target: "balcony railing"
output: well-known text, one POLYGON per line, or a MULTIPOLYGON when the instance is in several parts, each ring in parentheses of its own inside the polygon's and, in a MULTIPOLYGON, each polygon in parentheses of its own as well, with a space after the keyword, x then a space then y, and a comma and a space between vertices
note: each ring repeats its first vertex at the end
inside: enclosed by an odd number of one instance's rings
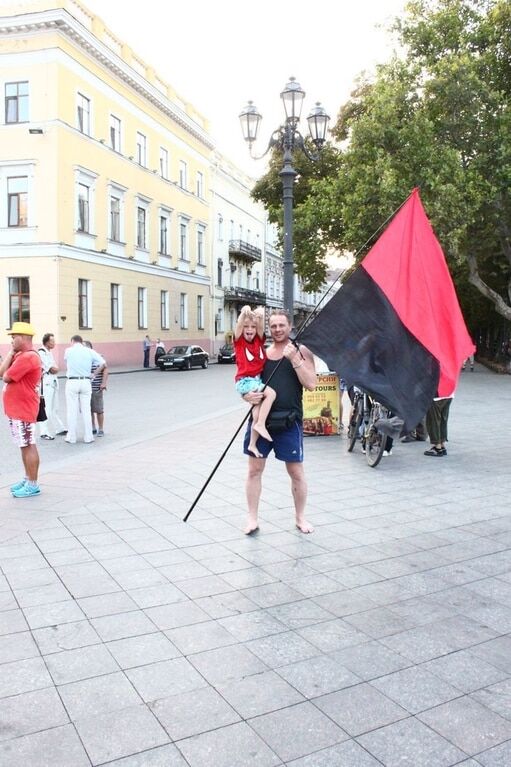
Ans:
POLYGON ((262 253, 261 249, 242 240, 229 240, 229 257, 240 257, 254 261, 261 261, 262 257, 262 253))
POLYGON ((240 301, 247 303, 262 305, 266 305, 266 295, 262 292, 240 287, 224 287, 224 299, 230 301, 240 301))

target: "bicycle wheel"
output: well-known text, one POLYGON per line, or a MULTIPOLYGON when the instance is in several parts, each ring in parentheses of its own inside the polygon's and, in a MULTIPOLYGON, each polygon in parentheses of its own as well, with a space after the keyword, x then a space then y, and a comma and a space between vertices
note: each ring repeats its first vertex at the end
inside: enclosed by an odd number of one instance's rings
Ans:
POLYGON ((348 429, 348 444, 347 448, 348 452, 352 452, 359 434, 359 431, 363 416, 363 397, 359 396, 354 405, 352 414, 350 418, 348 429))
POLYGON ((387 409, 379 403, 374 402, 371 409, 370 418, 366 433, 366 454, 367 462, 370 467, 375 468, 380 462, 384 452, 387 438, 386 435, 376 429, 375 423, 378 419, 387 417, 387 409))

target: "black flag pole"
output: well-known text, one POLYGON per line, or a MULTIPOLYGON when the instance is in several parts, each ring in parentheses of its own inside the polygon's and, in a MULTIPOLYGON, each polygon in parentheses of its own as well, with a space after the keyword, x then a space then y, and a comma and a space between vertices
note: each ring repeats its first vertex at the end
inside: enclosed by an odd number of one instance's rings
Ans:
MULTIPOLYGON (((252 412, 253 407, 251 407, 246 414, 230 440, 192 504, 183 519, 183 522, 187 522, 191 514, 225 457, 236 438, 252 412)), ((321 305, 332 290, 334 286, 342 277, 346 270, 338 276, 318 302, 309 316, 305 318, 295 334, 292 334, 289 339, 300 352, 298 342, 300 336, 318 313, 321 305)), ((408 198, 405 199, 387 218, 357 251, 354 255, 355 259, 379 233, 394 216, 406 202, 408 198)), ((262 390, 269 384, 271 379, 276 372, 283 358, 281 358, 270 375, 262 390)))

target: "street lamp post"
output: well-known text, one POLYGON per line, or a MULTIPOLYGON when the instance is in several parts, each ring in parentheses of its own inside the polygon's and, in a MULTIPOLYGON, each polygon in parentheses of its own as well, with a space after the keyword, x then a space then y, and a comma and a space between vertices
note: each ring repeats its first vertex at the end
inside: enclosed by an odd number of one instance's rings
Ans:
POLYGON ((318 101, 307 118, 311 140, 316 148, 316 153, 310 152, 298 128, 305 93, 292 76, 281 94, 286 116, 284 123, 272 133, 267 148, 263 154, 255 158, 252 151, 262 116, 250 100, 239 116, 244 139, 249 145, 250 155, 256 159, 260 159, 274 147, 281 151, 283 159, 282 169, 279 174, 282 180, 283 204, 283 232, 284 248, 283 259, 284 281, 284 307, 293 321, 294 313, 293 205, 293 186, 297 174, 293 166, 293 151, 300 149, 310 160, 317 160, 325 141, 329 117, 318 101))

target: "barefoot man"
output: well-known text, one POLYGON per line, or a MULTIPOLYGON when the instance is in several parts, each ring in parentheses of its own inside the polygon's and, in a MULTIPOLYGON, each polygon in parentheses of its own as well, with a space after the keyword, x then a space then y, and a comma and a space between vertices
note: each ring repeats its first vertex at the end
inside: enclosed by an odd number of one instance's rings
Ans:
MULTIPOLYGON (((303 345, 296 346, 288 340, 292 325, 287 313, 277 309, 270 315, 269 327, 273 344, 266 350, 267 358, 263 371, 263 382, 267 381, 275 369, 269 385, 277 392, 267 425, 272 438, 271 442, 260 436, 257 441, 257 452, 263 457, 255 457, 248 451, 251 429, 249 423, 244 443, 244 452, 248 457, 248 474, 246 482, 248 517, 244 532, 248 535, 258 531, 258 509, 262 486, 262 476, 269 453, 273 449, 278 460, 284 461, 291 481, 291 488, 295 509, 297 528, 304 533, 313 533, 313 527, 305 520, 305 508, 307 496, 307 487, 303 465, 303 422, 302 399, 303 388, 313 390, 316 385, 316 375, 312 353, 303 345), (272 420, 282 422, 276 428, 272 426, 272 420)), ((261 404, 262 392, 250 392, 243 397, 252 405, 261 404)))

